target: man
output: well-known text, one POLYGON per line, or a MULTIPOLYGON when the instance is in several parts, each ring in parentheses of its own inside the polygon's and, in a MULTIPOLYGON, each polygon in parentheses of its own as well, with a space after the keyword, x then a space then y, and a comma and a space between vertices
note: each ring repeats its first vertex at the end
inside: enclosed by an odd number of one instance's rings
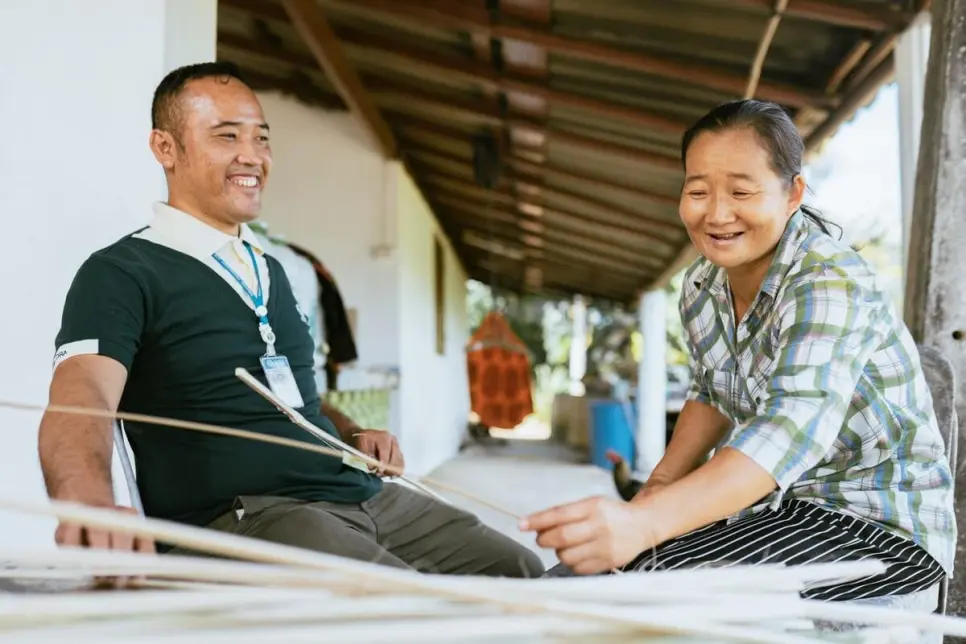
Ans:
MULTIPOLYGON (((50 403, 151 414, 235 427, 301 440, 313 440, 234 376, 235 367, 246 367, 309 420, 383 462, 402 467, 404 459, 393 436, 385 432, 359 429, 350 419, 320 404, 313 376, 313 343, 280 263, 263 252, 247 223, 257 218, 272 164, 268 127, 257 98, 230 64, 208 63, 176 69, 159 83, 152 106, 151 151, 166 173, 168 202, 156 204, 151 225, 91 255, 79 269, 67 296, 56 348, 50 403)), ((147 515, 404 568, 443 573, 538 577, 543 569, 535 554, 481 523, 473 516, 330 457, 248 440, 128 423, 127 432, 135 454, 139 488, 147 515)), ((50 497, 104 507, 115 507, 111 480, 112 428, 104 419, 47 413, 40 428, 39 452, 50 497)), ((55 533, 58 544, 152 552, 155 544, 79 525, 61 524, 55 533)))

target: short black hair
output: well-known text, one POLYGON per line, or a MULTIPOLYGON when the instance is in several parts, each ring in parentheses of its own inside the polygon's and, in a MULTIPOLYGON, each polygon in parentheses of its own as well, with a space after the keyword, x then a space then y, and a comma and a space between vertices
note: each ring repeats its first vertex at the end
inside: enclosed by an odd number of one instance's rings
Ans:
POLYGON ((168 73, 161 81, 156 88, 152 102, 151 113, 152 129, 158 129, 170 132, 177 137, 181 129, 182 116, 178 108, 176 100, 189 81, 213 77, 222 77, 226 83, 233 78, 245 83, 244 79, 238 66, 233 63, 223 61, 192 64, 180 67, 168 73))

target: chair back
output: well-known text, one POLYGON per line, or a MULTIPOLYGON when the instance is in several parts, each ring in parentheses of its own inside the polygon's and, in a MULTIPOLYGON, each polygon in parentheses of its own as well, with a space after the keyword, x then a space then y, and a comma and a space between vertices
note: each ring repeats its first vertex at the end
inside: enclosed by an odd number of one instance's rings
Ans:
POLYGON ((936 348, 929 346, 920 346, 919 349, 923 373, 932 395, 933 405, 941 435, 944 441, 947 459, 955 481, 955 476, 958 465, 958 437, 959 431, 956 407, 957 401, 957 386, 955 370, 951 362, 936 348))
MULTIPOLYGON (((957 386, 955 369, 950 361, 935 347, 920 345, 919 350, 923 373, 930 390, 939 429, 945 445, 946 455, 952 475, 955 495, 955 483, 958 466, 958 444, 959 428, 956 407, 957 399, 956 394, 957 386)), ((944 578, 940 585, 937 612, 946 613, 948 587, 948 579, 944 578)))
POLYGON ((141 516, 145 516, 138 488, 134 469, 130 459, 127 447, 127 443, 124 431, 123 421, 119 420, 114 420, 113 425, 114 444, 123 471, 132 506, 141 516))

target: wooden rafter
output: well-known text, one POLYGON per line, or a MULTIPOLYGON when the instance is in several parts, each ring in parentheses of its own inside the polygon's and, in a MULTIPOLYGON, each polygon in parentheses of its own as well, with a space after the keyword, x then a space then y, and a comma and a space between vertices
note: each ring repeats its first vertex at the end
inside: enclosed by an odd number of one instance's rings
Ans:
POLYGON ((679 243, 681 235, 675 237, 656 235, 653 229, 645 224, 641 225, 637 219, 616 218, 610 219, 575 212, 551 204, 540 198, 527 195, 517 198, 504 192, 489 193, 465 177, 455 172, 445 173, 430 166, 425 168, 424 182, 433 187, 433 194, 441 192, 478 204, 494 203, 525 212, 543 213, 539 216, 568 220, 598 227, 601 231, 606 230, 634 235, 651 237, 657 242, 665 244, 674 244, 679 243))
MULTIPOLYGON (((618 205, 593 198, 576 194, 560 188, 546 186, 536 190, 528 189, 528 184, 522 181, 517 183, 518 189, 518 198, 527 200, 541 207, 553 207, 547 199, 563 199, 587 209, 606 212, 619 218, 623 221, 640 223, 643 229, 657 239, 672 241, 680 239, 682 229, 679 224, 665 220, 649 217, 618 205)), ((470 173, 472 169, 467 166, 458 166, 442 161, 445 157, 437 156, 434 161, 431 156, 421 154, 420 159, 425 167, 431 168, 436 175, 460 181, 472 181, 470 173)))
MULTIPOLYGON (((671 138, 676 137, 683 133, 685 126, 683 122, 644 108, 584 96, 551 88, 546 82, 523 76, 497 72, 489 65, 469 59, 451 58, 405 46, 396 45, 356 29, 338 29, 337 34, 348 50, 357 49, 375 51, 385 54, 405 67, 414 67, 430 73, 472 82, 487 92, 512 92, 529 95, 561 107, 582 110, 607 118, 615 118, 655 131, 671 138)), ((313 60, 299 53, 271 47, 223 30, 218 37, 220 45, 294 65, 304 66, 313 60)), ((378 76, 392 73, 387 69, 373 68, 369 72, 378 76)))
MULTIPOLYGON (((679 223, 627 209, 621 205, 579 193, 571 189, 560 187, 543 186, 541 189, 546 195, 566 199, 574 203, 579 203, 589 208, 600 209, 653 226, 656 231, 671 231, 676 238, 682 229, 679 223)), ((459 173, 461 177, 471 171, 471 160, 457 155, 436 149, 431 150, 411 148, 413 155, 440 168, 443 173, 459 173)), ((528 194, 534 193, 526 188, 535 184, 534 180, 521 174, 513 173, 509 179, 528 194)))
POLYGON ((475 195, 469 194, 458 184, 441 181, 433 193, 434 199, 445 208, 447 213, 457 212, 470 213, 478 217, 484 217, 491 212, 497 220, 501 218, 516 220, 525 231, 535 233, 550 230, 591 242, 595 242, 641 253, 642 249, 648 249, 647 257, 641 260, 644 264, 657 268, 667 259, 674 247, 670 244, 655 243, 650 235, 638 228, 611 225, 595 221, 595 226, 589 226, 587 221, 555 210, 537 207, 525 200, 515 203, 513 199, 494 199, 495 203, 486 204, 475 195))
MULTIPOLYGON (((458 232, 473 227, 480 210, 494 214, 500 234, 508 233, 527 254, 506 273, 526 291, 528 267, 544 270, 543 291, 560 282, 569 289, 597 284, 537 260, 573 239, 583 250, 630 262, 638 251, 655 264, 643 279, 665 271, 669 275, 682 268, 673 261, 687 235, 670 211, 679 201, 674 189, 682 168, 677 142, 687 121, 725 95, 754 96, 798 108, 793 115, 812 151, 890 75, 896 36, 926 4, 921 0, 881 5, 833 0, 785 0, 776 7, 776 0, 730 0, 715 7, 719 17, 733 21, 772 12, 753 62, 741 57, 748 30, 738 30, 714 42, 706 41, 696 57, 725 48, 727 62, 705 66, 689 63, 689 51, 676 47, 660 29, 679 29, 682 35, 704 31, 681 17, 673 3, 642 9, 629 0, 590 35, 562 8, 556 13, 561 25, 554 29, 552 0, 259 0, 218 0, 229 12, 220 17, 219 55, 240 64, 254 88, 278 90, 327 109, 348 109, 385 149, 339 77, 292 39, 290 22, 304 41, 306 29, 288 16, 292 3, 322 11, 346 65, 393 139, 395 151, 440 221, 445 222, 461 257, 467 249, 458 232), (782 14, 797 28, 814 21, 810 28, 838 38, 834 50, 844 55, 836 65, 812 42, 807 70, 801 57, 784 54, 764 63, 782 14), (472 164, 472 137, 487 132, 496 133, 503 146, 504 180, 492 196, 476 184, 472 164), (790 79, 797 74, 810 80, 796 83, 798 95, 789 99, 763 79, 783 79, 779 91, 796 91, 790 79), (621 15, 647 28, 635 36, 620 26, 621 15), (545 66, 549 53, 559 74, 551 82, 545 66), (663 232, 642 221, 642 214, 667 226, 663 232), (622 79, 615 67, 645 72, 622 79), (747 74, 740 74, 742 59, 751 65, 747 74)), ((616 282, 605 268, 599 272, 600 288, 629 299, 643 283, 616 282)))
POLYGON ((281 0, 281 4, 294 27, 320 67, 325 70, 327 76, 364 130, 373 137, 385 157, 393 159, 398 157, 398 146, 393 133, 353 69, 346 59, 341 46, 320 7, 314 0, 281 0))
POLYGON ((655 273, 643 267, 642 256, 623 255, 611 252, 608 248, 582 243, 572 243, 572 238, 548 236, 547 239, 556 242, 545 246, 539 243, 534 243, 538 238, 528 240, 526 236, 521 237, 515 225, 491 225, 481 218, 468 217, 451 217, 450 222, 455 224, 460 232, 470 231, 481 237, 492 237, 523 252, 539 249, 541 255, 546 258, 557 258, 570 261, 578 261, 590 265, 602 266, 619 274, 642 278, 655 273))
MULTIPOLYGON (((382 99, 382 111, 405 115, 409 118, 418 118, 403 109, 405 105, 420 105, 435 109, 460 111, 469 115, 489 119, 496 124, 560 143, 615 155, 654 166, 677 170, 681 167, 677 157, 631 146, 548 128, 542 123, 523 115, 502 118, 499 113, 475 102, 437 95, 432 92, 382 78, 365 76, 364 80, 374 100, 382 99)), ((292 55, 277 51, 265 57, 273 57, 281 62, 295 64, 292 55)), ((228 38, 228 47, 238 41, 228 38)), ((322 102, 330 102, 330 98, 319 97, 322 102)), ((299 57, 299 65, 307 62, 299 57)), ((323 88, 317 88, 316 92, 323 93, 323 88)))
POLYGON ((754 97, 760 84, 761 75, 770 48, 776 32, 790 0, 774 0, 773 12, 766 25, 765 30, 759 42, 749 75, 743 98, 749 99, 754 97))
MULTIPOLYGON (((492 41, 499 44, 492 62, 497 68, 498 87, 504 98, 507 111, 520 111, 529 113, 545 124, 549 118, 551 101, 565 98, 549 88, 549 55, 545 49, 530 43, 507 39, 492 41), (546 92, 531 92, 526 88, 537 83, 513 81, 511 75, 526 76, 539 82, 539 86, 550 90, 546 92)), ((551 17, 550 0, 503 0, 491 6, 491 21, 522 16, 543 25, 549 24, 551 17)), ((542 195, 542 177, 528 185, 521 185, 519 177, 514 172, 510 176, 514 193, 517 197, 542 195)), ((523 274, 524 289, 539 289, 543 282, 543 270, 540 266, 526 265, 523 274)), ((546 164, 548 137, 540 137, 532 142, 529 152, 534 154, 537 164, 546 164)), ((545 237, 553 236, 551 232, 541 228, 537 231, 521 229, 525 238, 535 238, 542 246, 545 237)), ((519 131, 510 128, 507 149, 510 156, 518 149, 521 136, 519 131)), ((578 101, 570 100, 569 106, 584 110, 591 106, 582 105, 578 95, 578 101)))
MULTIPOLYGON (((484 15, 472 8, 453 3, 433 3, 423 0, 337 0, 337 2, 366 8, 440 27, 467 31, 487 30, 492 37, 518 40, 531 43, 552 52, 634 70, 706 87, 737 95, 743 94, 747 81, 745 77, 696 64, 676 62, 663 57, 620 49, 606 44, 590 42, 556 34, 548 28, 519 24, 505 24, 489 25, 484 15)), ((757 94, 762 98, 794 107, 814 106, 827 107, 835 103, 822 93, 803 91, 797 88, 771 83, 762 83, 757 94)))
MULTIPOLYGON (((615 243, 611 240, 594 235, 588 235, 582 231, 563 227, 552 221, 540 220, 541 228, 531 234, 562 245, 597 253, 609 254, 635 265, 646 266, 649 270, 660 269, 664 266, 664 261, 645 252, 648 247, 648 241, 644 237, 636 246, 629 243, 615 243)), ((461 223, 474 222, 478 225, 484 225, 488 214, 492 212, 494 225, 511 225, 529 230, 528 221, 523 214, 500 208, 490 210, 456 199, 447 199, 444 195, 439 197, 439 203, 447 205, 447 218, 461 223)))
MULTIPOLYGON (((659 193, 628 184, 619 182, 613 178, 602 175, 592 175, 556 166, 548 162, 538 164, 530 161, 528 152, 520 150, 506 160, 508 164, 521 173, 531 175, 542 175, 577 184, 591 184, 626 195, 631 198, 641 198, 659 205, 678 206, 679 196, 659 193)), ((403 135, 420 139, 432 139, 451 144, 466 144, 470 134, 458 128, 439 123, 433 123, 410 119, 394 119, 393 123, 398 125, 403 135)))
POLYGON ((426 199, 436 218, 440 220, 437 210, 429 199, 419 176, 414 172, 404 155, 392 130, 342 51, 342 47, 316 0, 281 0, 282 5, 291 22, 342 99, 363 128, 373 137, 384 157, 388 159, 400 159, 419 190, 426 199))
MULTIPOLYGON (((760 84, 760 78, 770 47, 782 18, 789 4, 789 0, 769 0, 772 4, 772 15, 768 21, 759 42, 749 74, 743 98, 749 99, 754 97, 760 84)), ((661 288, 683 267, 688 265, 696 259, 698 255, 697 249, 689 240, 671 265, 649 288, 661 288)))
MULTIPOLYGON (((908 12, 898 11, 890 9, 861 8, 847 5, 838 0, 791 0, 786 10, 788 16, 834 25, 874 31, 886 31, 900 27, 908 23, 911 18, 908 12)), ((729 0, 730 4, 736 8, 750 8, 771 11, 773 7, 773 0, 729 0)))

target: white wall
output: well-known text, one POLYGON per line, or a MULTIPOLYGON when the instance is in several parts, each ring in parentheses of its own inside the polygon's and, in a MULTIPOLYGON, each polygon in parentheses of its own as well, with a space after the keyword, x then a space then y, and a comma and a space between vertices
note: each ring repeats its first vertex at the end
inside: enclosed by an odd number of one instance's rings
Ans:
MULTIPOLYGON (((174 42, 197 55, 215 56, 214 0, 190 0, 191 11, 180 10, 168 17, 166 0, 91 0, 35 0, 0 3, 0 120, 6 127, 0 158, 0 203, 6 242, 0 257, 0 275, 18 277, 7 281, 6 301, 14 303, 19 315, 0 317, 4 369, 0 370, 0 399, 46 405, 54 338, 58 329, 64 296, 77 267, 92 252, 149 221, 151 202, 163 196, 161 174, 148 148, 151 95, 176 51, 165 49, 166 30, 177 29, 177 21, 208 20, 211 28, 187 30, 174 42)), ((38 414, 0 409, 0 496, 11 495, 34 501, 46 500, 37 454, 38 414)), ((52 543, 53 521, 0 512, 0 548, 52 543)))
POLYGON ((403 368, 401 383, 401 415, 403 427, 403 448, 408 468, 417 473, 428 472, 456 453, 467 422, 470 407, 464 347, 469 334, 466 306, 466 275, 449 242, 408 174, 401 171, 399 185, 399 236, 401 303, 399 327, 403 368), (435 258, 434 241, 437 237, 443 242, 445 254, 444 292, 445 320, 445 350, 443 355, 437 354, 436 337, 435 258))
POLYGON ((392 204, 394 191, 390 169, 346 112, 327 113, 273 93, 258 93, 270 127, 274 162, 264 197, 261 221, 268 225, 269 233, 279 233, 318 256, 335 277, 346 306, 358 308, 356 341, 360 365, 394 365, 399 363, 399 340, 394 322, 398 308, 398 256, 394 255, 376 260, 372 256, 372 248, 380 243, 395 244, 394 215, 387 206, 392 204))
MULTIPOLYGON (((433 262, 433 236, 438 231, 433 217, 398 162, 385 162, 356 122, 348 114, 304 106, 293 99, 270 92, 258 94, 271 127, 274 164, 265 195, 261 220, 268 225, 270 233, 280 233, 314 253, 334 274, 346 306, 357 310, 358 374, 385 367, 399 367, 401 375, 400 388, 394 393, 391 429, 399 438, 411 472, 424 473, 455 453, 466 422, 469 406, 463 345, 468 335, 465 301, 465 276, 451 249, 447 246, 447 348, 445 356, 436 355, 433 262)), ((340 388, 352 388, 352 381, 340 376, 340 388)), ((365 386, 360 377, 354 383, 365 386)))

